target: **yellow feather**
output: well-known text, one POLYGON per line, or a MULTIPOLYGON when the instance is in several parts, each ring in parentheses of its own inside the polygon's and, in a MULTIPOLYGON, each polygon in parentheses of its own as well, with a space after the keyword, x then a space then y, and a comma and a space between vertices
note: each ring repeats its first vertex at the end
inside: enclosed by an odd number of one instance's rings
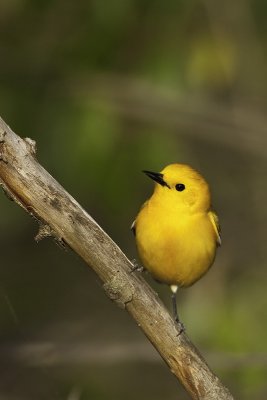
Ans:
POLYGON ((190 286, 204 275, 212 265, 215 257, 217 244, 220 244, 218 216, 210 208, 210 192, 208 184, 199 173, 187 165, 181 164, 171 164, 158 173, 146 172, 149 177, 157 182, 152 196, 142 207, 134 223, 138 253, 144 266, 152 275, 157 280, 173 286, 184 287, 190 286))

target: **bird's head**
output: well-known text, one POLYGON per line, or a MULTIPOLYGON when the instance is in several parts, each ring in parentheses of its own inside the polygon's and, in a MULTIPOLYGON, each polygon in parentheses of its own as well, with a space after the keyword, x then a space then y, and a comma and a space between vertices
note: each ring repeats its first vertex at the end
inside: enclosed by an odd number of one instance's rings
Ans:
POLYGON ((208 184, 202 176, 196 170, 185 164, 174 163, 167 166, 159 173, 148 171, 142 171, 156 182, 155 188, 153 196, 159 201, 166 204, 167 206, 174 207, 188 208, 194 211, 207 211, 210 207, 210 192, 208 184))

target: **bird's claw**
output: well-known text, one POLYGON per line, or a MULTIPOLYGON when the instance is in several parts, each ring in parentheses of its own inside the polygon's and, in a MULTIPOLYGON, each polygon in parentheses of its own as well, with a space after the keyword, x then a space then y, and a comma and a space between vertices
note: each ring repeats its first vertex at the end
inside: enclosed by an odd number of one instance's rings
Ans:
POLYGON ((139 272, 143 272, 144 271, 144 267, 139 265, 135 259, 133 259, 132 261, 131 259, 132 269, 131 267, 131 272, 135 272, 135 271, 139 272))
POLYGON ((179 336, 183 333, 184 333, 186 329, 185 328, 184 324, 178 319, 176 320, 175 318, 175 323, 178 334, 176 335, 179 336))

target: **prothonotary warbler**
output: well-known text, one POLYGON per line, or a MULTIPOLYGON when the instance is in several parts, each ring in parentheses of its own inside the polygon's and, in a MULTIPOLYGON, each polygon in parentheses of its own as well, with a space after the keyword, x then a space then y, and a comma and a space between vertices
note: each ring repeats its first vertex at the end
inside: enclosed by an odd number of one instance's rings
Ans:
POLYGON ((173 163, 164 168, 160 173, 148 171, 142 171, 156 182, 153 194, 143 205, 132 226, 136 239, 137 249, 144 268, 149 271, 156 280, 170 286, 172 293, 172 302, 175 321, 179 324, 176 302, 177 289, 181 287, 188 287, 197 281, 209 270, 215 258, 216 249, 221 243, 218 217, 211 209, 211 198, 210 191, 207 181, 195 170, 186 164, 173 163))

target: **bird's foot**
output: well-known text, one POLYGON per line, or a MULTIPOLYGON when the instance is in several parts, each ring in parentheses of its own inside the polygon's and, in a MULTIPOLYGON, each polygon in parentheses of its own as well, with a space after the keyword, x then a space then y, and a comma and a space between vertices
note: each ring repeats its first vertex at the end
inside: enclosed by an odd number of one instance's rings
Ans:
POLYGON ((131 272, 135 272, 135 271, 139 272, 143 272, 144 271, 144 267, 139 265, 135 259, 133 259, 132 261, 131 259, 132 269, 131 267, 131 272))
POLYGON ((186 329, 185 328, 184 324, 178 319, 175 319, 175 323, 178 334, 176 335, 179 336, 183 333, 184 333, 186 329))

